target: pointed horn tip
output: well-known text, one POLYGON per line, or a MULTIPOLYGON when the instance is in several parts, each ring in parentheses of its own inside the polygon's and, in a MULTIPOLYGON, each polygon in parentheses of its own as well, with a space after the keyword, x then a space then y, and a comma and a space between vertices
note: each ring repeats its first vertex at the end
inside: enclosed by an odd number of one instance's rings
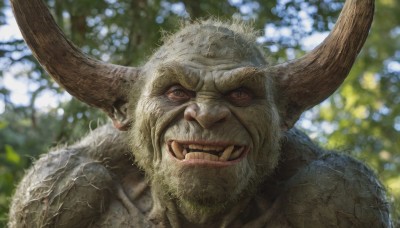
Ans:
POLYGON ((126 99, 126 91, 130 84, 134 83, 139 77, 140 69, 132 67, 127 67, 110 64, 97 60, 85 54, 71 43, 59 28, 45 4, 42 0, 11 0, 11 5, 17 21, 27 43, 30 47, 34 56, 58 84, 65 89, 72 95, 78 99, 92 106, 103 109, 108 114, 112 113, 112 107, 117 100, 126 99))
POLYGON ((285 117, 285 126, 293 126, 302 112, 320 103, 332 94, 342 83, 349 73, 353 64, 365 41, 368 35, 372 21, 374 12, 374 0, 347 0, 339 18, 333 30, 323 42, 310 52, 302 57, 270 68, 270 72, 276 79, 281 92, 281 96, 286 99, 286 107, 282 107, 285 117))

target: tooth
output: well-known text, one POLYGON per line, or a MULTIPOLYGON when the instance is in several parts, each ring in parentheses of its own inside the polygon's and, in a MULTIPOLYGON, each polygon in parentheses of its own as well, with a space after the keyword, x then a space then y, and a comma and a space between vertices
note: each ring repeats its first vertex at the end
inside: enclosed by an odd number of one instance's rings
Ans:
POLYGON ((184 157, 185 155, 186 157, 187 151, 186 147, 184 150, 183 148, 183 153, 182 153, 184 157))
POLYGON ((199 153, 198 155, 198 159, 207 160, 206 158, 207 154, 205 153, 199 153))
POLYGON ((182 152, 182 147, 175 141, 174 140, 171 144, 172 149, 176 157, 181 160, 185 158, 185 157, 182 152))
POLYGON ((185 157, 186 160, 189 160, 194 158, 194 153, 187 153, 185 157))
POLYGON ((228 157, 229 159, 234 148, 234 145, 232 145, 226 148, 221 156, 220 158, 219 156, 219 160, 222 161, 227 161, 228 159, 228 157))
POLYGON ((192 160, 196 159, 200 160, 217 161, 219 160, 218 156, 206 153, 200 152, 190 152, 192 153, 187 153, 185 157, 186 160, 192 160))
POLYGON ((171 144, 172 149, 175 155, 178 159, 183 159, 184 157, 182 153, 182 148, 180 144, 175 141, 174 140, 171 144))
POLYGON ((202 150, 203 146, 202 145, 194 144, 190 144, 189 147, 189 149, 196 150, 202 150))
POLYGON ((205 151, 222 151, 224 148, 220 146, 204 146, 203 149, 205 151))
POLYGON ((243 151, 244 148, 242 146, 241 148, 235 151, 229 158, 229 160, 233 160, 239 157, 243 151))
POLYGON ((218 161, 219 159, 219 157, 215 155, 209 154, 208 153, 208 158, 206 158, 207 160, 214 161, 218 161))

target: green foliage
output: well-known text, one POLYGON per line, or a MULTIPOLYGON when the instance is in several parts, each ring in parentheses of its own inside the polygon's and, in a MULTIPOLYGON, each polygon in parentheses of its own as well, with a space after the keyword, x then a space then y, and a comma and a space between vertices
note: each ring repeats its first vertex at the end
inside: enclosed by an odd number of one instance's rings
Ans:
MULTIPOLYGON (((157 47, 164 32, 174 31, 181 22, 212 16, 228 19, 233 16, 253 21, 257 29, 272 28, 276 31, 286 30, 278 35, 269 33, 259 39, 273 61, 281 62, 305 53, 300 40, 316 32, 324 32, 331 29, 345 0, 274 0, 270 1, 240 0, 219 1, 165 0, 140 1, 124 0, 47 0, 58 23, 65 33, 85 52, 97 58, 105 61, 123 65, 137 65, 143 62, 157 47)), ((400 211, 400 179, 398 175, 400 171, 400 95, 400 2, 396 0, 376 0, 377 9, 374 23, 368 40, 347 80, 337 93, 321 105, 306 113, 299 126, 304 128, 324 147, 343 150, 361 159, 374 168, 387 187, 395 210, 400 211)), ((0 83, 0 227, 5 224, 9 201, 15 186, 23 175, 24 170, 41 154, 46 152, 52 147, 77 140, 90 128, 96 128, 98 120, 105 121, 105 115, 90 108, 73 99, 66 99, 49 108, 40 108, 37 103, 40 96, 51 94, 55 98, 66 95, 49 77, 34 59, 22 40, 9 39, 0 41, 0 81, 7 73, 31 86, 28 103, 23 103, 11 98, 16 89, 0 83)), ((6 22, 5 12, 10 8, 0 1, 0 26, 6 22)))

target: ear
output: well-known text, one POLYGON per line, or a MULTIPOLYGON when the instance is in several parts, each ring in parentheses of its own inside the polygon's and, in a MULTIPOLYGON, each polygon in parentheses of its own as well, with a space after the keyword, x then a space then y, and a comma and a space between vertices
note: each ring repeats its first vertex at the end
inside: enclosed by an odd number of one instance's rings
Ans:
POLYGON ((279 104, 278 105, 279 112, 281 117, 281 129, 285 131, 291 129, 299 119, 301 115, 305 110, 304 108, 294 103, 290 102, 285 95, 286 94, 280 94, 279 98, 278 98, 281 103, 279 104))
POLYGON ((113 113, 110 115, 109 115, 113 122, 114 127, 121 131, 126 131, 130 128, 131 124, 131 119, 129 114, 128 103, 126 102, 119 102, 113 106, 113 113))

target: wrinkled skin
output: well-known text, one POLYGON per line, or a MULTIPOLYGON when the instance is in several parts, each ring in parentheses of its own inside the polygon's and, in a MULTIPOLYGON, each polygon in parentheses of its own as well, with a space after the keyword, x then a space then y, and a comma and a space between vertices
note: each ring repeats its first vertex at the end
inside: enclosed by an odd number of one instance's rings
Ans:
POLYGON ((120 115, 131 120, 128 132, 120 132, 107 125, 93 132, 82 141, 72 146, 54 151, 38 160, 22 181, 14 197, 9 222, 10 227, 390 227, 389 207, 385 198, 385 191, 371 170, 359 162, 345 155, 322 150, 313 144, 303 133, 283 125, 284 97, 275 91, 275 80, 264 71, 267 64, 255 45, 230 29, 206 25, 195 25, 182 30, 171 38, 153 56, 143 68, 143 78, 130 89, 129 105, 120 115), (228 160, 213 160, 198 148, 185 152, 200 153, 199 157, 178 158, 188 144, 225 151, 234 146, 228 160))
MULTIPOLYGON (((262 180, 264 176, 270 174, 275 167, 278 159, 279 121, 278 112, 271 89, 272 80, 265 77, 262 72, 257 72, 257 67, 264 63, 261 57, 253 54, 241 57, 239 52, 229 49, 213 54, 214 58, 211 62, 207 57, 211 53, 202 53, 203 49, 202 44, 215 46, 214 48, 230 47, 240 45, 247 49, 245 41, 233 36, 232 31, 219 29, 212 27, 201 27, 196 30, 184 31, 185 39, 199 45, 189 51, 183 48, 185 44, 171 42, 173 53, 163 50, 155 54, 155 60, 149 61, 151 79, 147 81, 137 106, 135 123, 131 131, 133 151, 139 162, 147 162, 141 165, 156 183, 161 183, 162 189, 169 189, 168 193, 179 199, 183 207, 201 207, 205 210, 213 210, 217 207, 231 206, 240 196, 253 191, 252 185, 262 180), (170 141, 187 142, 194 144, 230 145, 245 146, 247 155, 240 159, 229 164, 209 163, 201 164, 195 161, 183 162, 170 155, 168 145, 170 141), (163 54, 162 62, 157 61, 159 53, 163 54), (231 59, 238 59, 234 63, 231 59), (254 118, 259 117, 262 121, 254 118)), ((191 211, 188 215, 195 221, 206 215, 198 215, 198 209, 186 209, 182 211, 191 211)))
POLYGON ((176 207, 176 202, 161 203, 154 194, 154 186, 148 183, 143 173, 136 166, 132 166, 133 158, 129 154, 126 143, 128 137, 125 133, 117 131, 109 124, 90 133, 83 141, 69 147, 51 152, 37 161, 34 168, 29 171, 19 186, 10 215, 9 227, 245 227, 318 227, 390 227, 389 213, 384 190, 372 172, 361 163, 345 155, 324 151, 317 147, 302 133, 294 129, 287 132, 283 138, 281 150, 285 152, 275 172, 261 183, 254 194, 237 202, 234 206, 226 210, 208 224, 191 224, 181 213, 175 218, 168 213, 176 207), (51 184, 58 186, 56 190, 51 184), (60 206, 60 199, 64 204, 60 206))

